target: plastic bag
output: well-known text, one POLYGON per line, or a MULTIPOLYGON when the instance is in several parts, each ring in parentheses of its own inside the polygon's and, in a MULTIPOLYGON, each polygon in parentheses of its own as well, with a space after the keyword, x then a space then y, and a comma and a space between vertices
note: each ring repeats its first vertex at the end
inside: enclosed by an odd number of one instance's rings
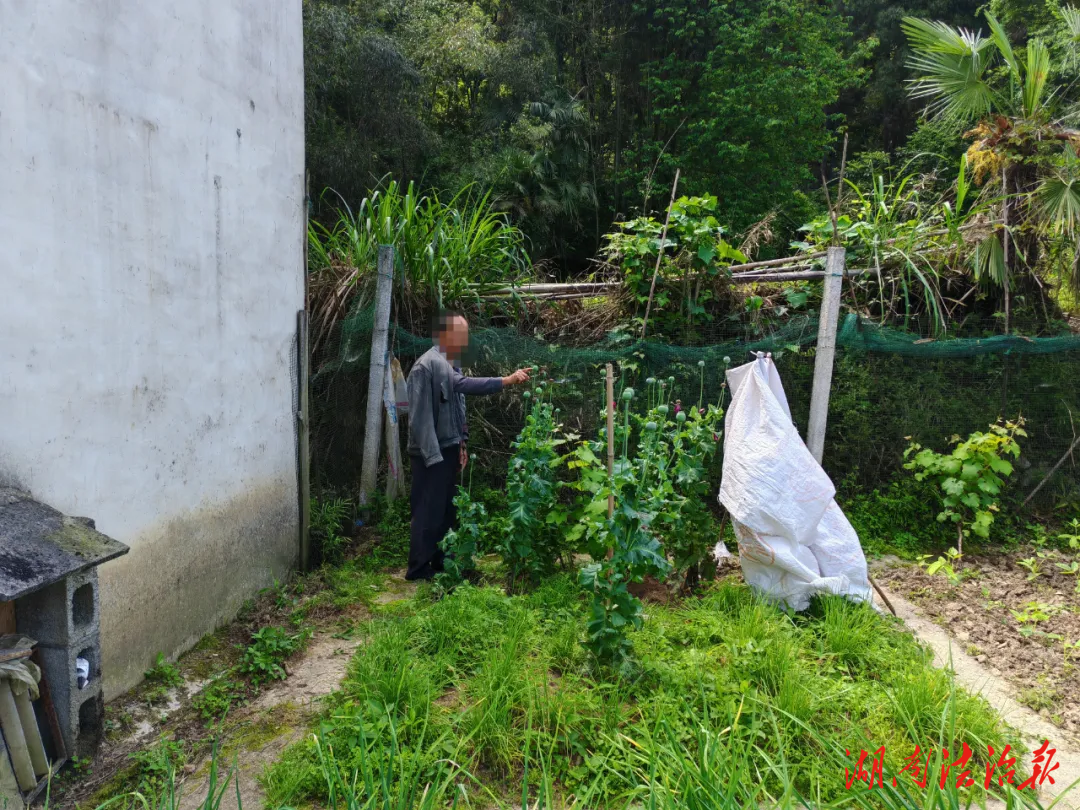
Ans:
POLYGON ((31 700, 35 700, 39 697, 38 685, 41 679, 41 670, 28 658, 36 642, 27 636, 18 634, 0 635, 0 680, 7 680, 14 694, 28 692, 31 700))
MULTIPOLYGON (((729 512, 738 541, 740 562, 747 582, 768 597, 794 610, 806 610, 813 593, 828 592, 872 603, 866 561, 856 533, 834 500, 836 488, 806 447, 794 425, 780 378, 771 357, 759 355, 757 360, 726 372, 732 399, 725 418, 723 471, 718 500, 729 512)), ((720 543, 717 549, 718 557, 727 552, 720 543)))

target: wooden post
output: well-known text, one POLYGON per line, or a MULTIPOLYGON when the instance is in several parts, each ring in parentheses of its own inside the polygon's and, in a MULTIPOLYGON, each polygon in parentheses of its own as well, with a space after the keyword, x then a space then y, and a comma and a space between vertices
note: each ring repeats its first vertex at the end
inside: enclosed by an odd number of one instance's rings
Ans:
POLYGON ((297 421, 298 441, 297 445, 298 463, 299 533, 299 566, 301 571, 309 571, 310 561, 310 422, 309 391, 310 362, 309 323, 307 310, 299 310, 297 319, 298 402, 297 421))
POLYGON ((305 169, 304 184, 304 228, 302 236, 303 256, 303 308, 297 314, 297 372, 298 376, 297 429, 299 523, 299 566, 302 573, 310 569, 310 484, 311 470, 309 408, 310 342, 308 310, 309 302, 309 232, 310 202, 310 173, 305 169))
POLYGON ((836 343, 836 334, 845 264, 846 250, 841 247, 829 247, 827 257, 826 274, 824 280, 823 299, 821 307, 807 438, 807 447, 819 464, 822 462, 836 343))
MULTIPOLYGON (((614 460, 614 381, 612 363, 607 363, 606 368, 606 423, 607 445, 607 466, 609 477, 609 482, 613 480, 614 460)), ((614 495, 612 490, 608 498, 608 519, 612 518, 614 510, 614 495)))
POLYGON ((671 195, 664 224, 662 231, 658 256, 651 282, 650 288, 641 336, 641 340, 645 340, 648 321, 655 290, 656 282, 664 250, 664 245, 669 224, 671 211, 675 199, 676 191, 681 171, 677 169, 672 188, 671 195))
POLYGON ((404 485, 404 481, 400 448, 400 435, 398 414, 394 389, 393 370, 396 366, 397 361, 392 359, 392 363, 384 375, 385 438, 387 445, 387 454, 388 470, 385 490, 387 501, 391 503, 395 501, 404 485))
POLYGON ((382 435, 383 402, 384 380, 387 369, 387 352, 392 294, 394 250, 392 246, 380 245, 378 255, 375 313, 370 358, 367 405, 359 500, 362 507, 367 505, 371 496, 375 492, 382 435))
POLYGON ((1003 229, 1002 236, 1003 258, 1003 272, 1004 312, 1004 331, 1007 336, 1010 332, 1010 294, 1009 275, 1010 271, 1009 264, 1009 208, 1007 177, 1007 170, 1003 164, 1002 171, 1003 197, 1003 229))
MULTIPOLYGON (((51 740, 54 756, 53 766, 57 769, 67 760, 68 755, 59 721, 51 695, 47 678, 43 676, 39 684, 41 705, 51 740)), ((34 649, 29 659, 40 669, 43 669, 43 661, 38 649, 34 649)))

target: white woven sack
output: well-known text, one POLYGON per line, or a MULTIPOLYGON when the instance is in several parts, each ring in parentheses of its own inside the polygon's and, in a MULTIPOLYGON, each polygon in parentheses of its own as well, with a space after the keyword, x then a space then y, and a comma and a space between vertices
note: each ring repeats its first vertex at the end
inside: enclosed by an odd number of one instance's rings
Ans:
MULTIPOLYGON (((812 594, 825 591, 872 603, 866 561, 856 533, 834 500, 835 488, 823 469, 814 459, 795 428, 780 378, 771 357, 760 355, 755 361, 726 372, 732 400, 725 416, 724 461, 718 499, 731 516, 739 547, 739 557, 747 583, 767 596, 794 610, 806 610, 812 594)), ((716 548, 717 558, 728 554, 721 541, 716 548)))

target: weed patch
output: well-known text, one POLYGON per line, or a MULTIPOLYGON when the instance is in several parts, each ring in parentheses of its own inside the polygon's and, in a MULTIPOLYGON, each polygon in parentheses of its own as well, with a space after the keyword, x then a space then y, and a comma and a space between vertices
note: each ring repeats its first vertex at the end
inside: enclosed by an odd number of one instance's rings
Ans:
POLYGON ((655 806, 737 806, 711 803, 731 790, 742 800, 801 795, 832 801, 846 796, 843 766, 822 751, 886 746, 886 767, 897 774, 911 750, 970 745, 977 758, 1014 740, 984 702, 954 689, 947 675, 931 667, 927 654, 913 639, 868 607, 833 598, 819 598, 806 615, 792 616, 755 597, 743 584, 721 580, 696 598, 671 606, 648 605, 649 619, 634 636, 635 662, 611 670, 585 651, 588 598, 569 574, 547 579, 526 596, 507 596, 497 589, 462 585, 435 603, 420 596, 401 609, 358 626, 366 641, 351 663, 343 687, 329 699, 316 737, 291 746, 263 779, 271 806, 326 802, 355 774, 380 794, 383 779, 447 790, 503 797, 539 793, 556 806, 555 796, 573 796, 592 807, 621 807, 644 798, 642 784, 653 784, 655 806))

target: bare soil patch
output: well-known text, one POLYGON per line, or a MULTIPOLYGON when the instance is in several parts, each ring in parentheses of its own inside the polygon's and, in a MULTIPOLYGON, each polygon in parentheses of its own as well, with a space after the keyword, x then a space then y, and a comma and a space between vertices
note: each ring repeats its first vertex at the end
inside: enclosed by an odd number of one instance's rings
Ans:
POLYGON ((1060 552, 1041 550, 1042 559, 1031 549, 1017 553, 964 557, 961 583, 953 584, 941 574, 930 576, 919 566, 888 557, 874 564, 873 575, 882 585, 914 602, 930 619, 948 631, 965 652, 1016 687, 1019 701, 1062 729, 1075 734, 1080 731, 1080 703, 1075 699, 1080 693, 1080 648, 1071 646, 1080 640, 1080 596, 1076 592, 1077 576, 1062 573, 1056 563, 1070 564, 1074 556, 1060 552), (1037 564, 1037 574, 1019 563, 1023 560, 1037 564))

